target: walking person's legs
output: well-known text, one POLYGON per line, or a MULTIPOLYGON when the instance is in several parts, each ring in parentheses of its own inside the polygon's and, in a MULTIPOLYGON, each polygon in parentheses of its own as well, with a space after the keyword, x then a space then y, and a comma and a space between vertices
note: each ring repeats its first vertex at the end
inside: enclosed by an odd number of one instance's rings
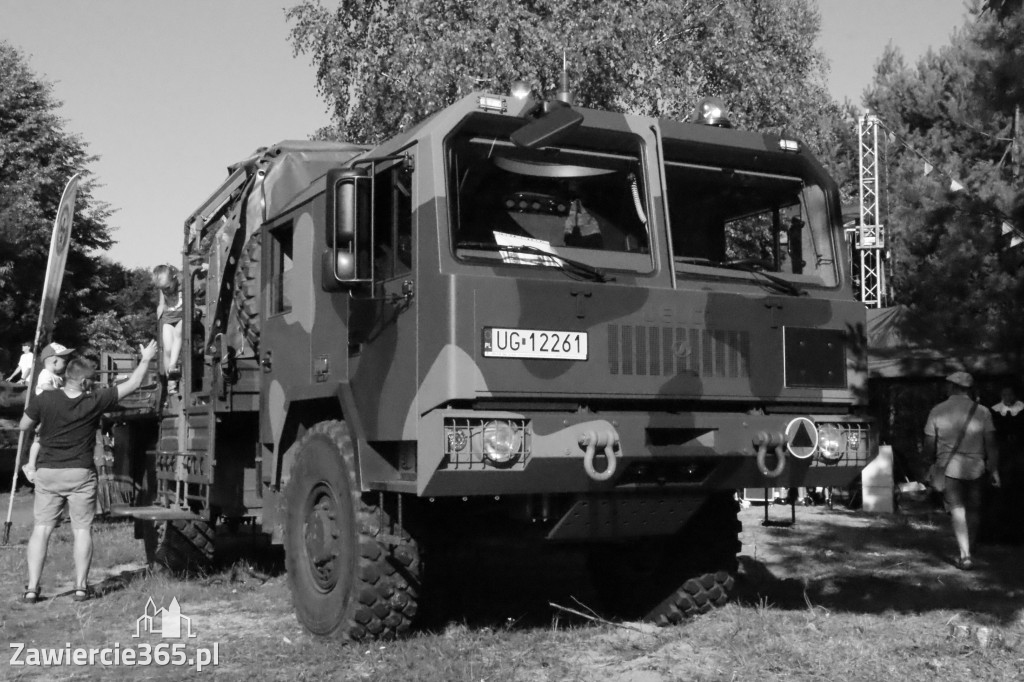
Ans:
POLYGON ((944 497, 950 512, 953 532, 959 549, 959 555, 958 567, 968 569, 974 566, 971 556, 971 546, 977 534, 979 519, 980 487, 977 481, 962 480, 947 476, 944 497))

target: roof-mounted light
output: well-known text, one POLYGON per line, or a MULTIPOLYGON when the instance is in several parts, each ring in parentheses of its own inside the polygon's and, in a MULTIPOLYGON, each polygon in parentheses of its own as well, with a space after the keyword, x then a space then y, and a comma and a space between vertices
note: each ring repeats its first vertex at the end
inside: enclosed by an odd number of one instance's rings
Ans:
POLYGON ((531 93, 531 89, 528 83, 523 80, 515 80, 511 85, 511 94, 513 98, 521 100, 527 98, 531 93))
POLYGON ((721 97, 706 97, 698 105, 695 117, 695 122, 706 125, 728 128, 732 127, 727 115, 725 104, 721 97))
POLYGON ((505 113, 507 110, 507 101, 505 97, 489 95, 482 95, 478 97, 478 107, 485 111, 492 111, 501 113, 505 113))
POLYGON ((798 141, 789 139, 780 139, 778 144, 781 150, 787 152, 798 152, 800 148, 798 141))

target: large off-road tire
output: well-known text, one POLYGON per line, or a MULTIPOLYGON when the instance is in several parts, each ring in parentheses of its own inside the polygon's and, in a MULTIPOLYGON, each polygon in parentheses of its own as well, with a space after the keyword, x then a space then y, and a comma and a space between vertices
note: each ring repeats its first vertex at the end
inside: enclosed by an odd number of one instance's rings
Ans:
POLYGON ((417 546, 407 535, 395 536, 387 513, 382 514, 375 495, 361 495, 357 481, 355 454, 346 423, 330 421, 316 424, 302 438, 285 492, 286 521, 284 542, 288 580, 298 621, 315 635, 352 640, 395 637, 408 631, 416 614, 419 594, 420 557, 417 546), (383 533, 392 534, 391 543, 384 543, 383 533))
POLYGON ((715 494, 708 498, 677 535, 669 538, 656 538, 615 545, 598 546, 590 552, 588 559, 592 582, 608 610, 618 617, 647 620, 662 625, 670 625, 725 604, 734 588, 737 568, 737 554, 740 550, 738 508, 732 492, 715 494))
POLYGON ((236 314, 242 333, 254 352, 258 350, 261 329, 259 312, 260 274, 260 265, 262 242, 262 231, 256 231, 249 239, 243 248, 234 278, 234 288, 233 292, 236 314))
POLYGON ((192 520, 174 520, 162 522, 146 522, 143 537, 147 560, 151 566, 166 569, 174 573, 204 573, 209 571, 213 564, 215 548, 215 528, 204 521, 192 520))

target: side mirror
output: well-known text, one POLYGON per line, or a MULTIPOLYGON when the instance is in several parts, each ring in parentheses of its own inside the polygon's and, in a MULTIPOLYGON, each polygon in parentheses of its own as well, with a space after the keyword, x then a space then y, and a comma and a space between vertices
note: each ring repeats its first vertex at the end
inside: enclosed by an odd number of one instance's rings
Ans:
POLYGON ((326 200, 326 226, 325 235, 328 248, 323 255, 322 268, 322 285, 325 290, 334 291, 342 289, 349 285, 367 283, 373 281, 373 261, 371 257, 373 244, 372 205, 372 178, 362 169, 334 169, 327 173, 326 200))

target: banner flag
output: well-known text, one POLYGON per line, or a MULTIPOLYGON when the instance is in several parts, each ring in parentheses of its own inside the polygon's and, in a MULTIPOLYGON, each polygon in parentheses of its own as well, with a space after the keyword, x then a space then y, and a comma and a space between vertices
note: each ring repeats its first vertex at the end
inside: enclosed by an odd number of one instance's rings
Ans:
POLYGON ((956 192, 960 191, 964 189, 964 187, 961 183, 954 179, 950 184, 950 192, 956 192))
POLYGON ((926 161, 924 163, 924 176, 928 176, 932 171, 934 168, 932 164, 926 161))
POLYGON ((1005 235, 1009 234, 1014 231, 1014 227, 1007 221, 1003 221, 1001 225, 1001 235, 1005 235))
POLYGON ((43 294, 36 334, 34 352, 38 353, 43 345, 50 342, 54 324, 55 314, 70 245, 73 219, 80 174, 75 174, 69 181, 63 192, 55 221, 52 235, 47 268, 44 280, 43 294))
MULTIPOLYGON (((80 175, 76 173, 68 182, 63 192, 55 218, 43 288, 43 294, 32 351, 34 356, 33 368, 25 396, 25 407, 27 408, 33 394, 41 364, 39 357, 43 346, 51 342, 56 308, 71 240, 72 226, 80 175)), ((25 431, 19 431, 19 438, 16 452, 6 521, 4 522, 2 544, 8 545, 12 523, 14 495, 22 452, 26 443, 25 431)))

